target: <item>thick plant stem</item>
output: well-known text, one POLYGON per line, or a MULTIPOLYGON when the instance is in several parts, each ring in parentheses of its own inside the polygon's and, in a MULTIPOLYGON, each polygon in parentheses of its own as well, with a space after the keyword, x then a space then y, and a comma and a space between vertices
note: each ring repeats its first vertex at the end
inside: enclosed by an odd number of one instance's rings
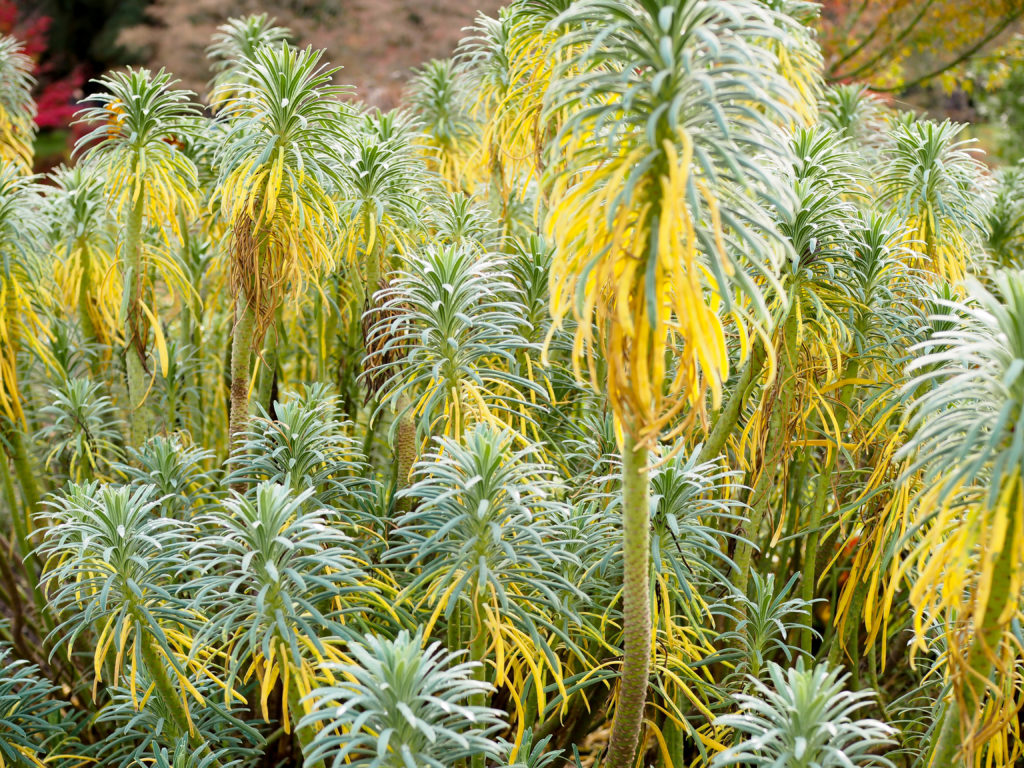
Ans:
MULTIPOLYGON (((417 457, 416 425, 411 410, 411 403, 407 395, 402 394, 399 399, 397 407, 399 414, 395 437, 396 487, 396 494, 409 486, 411 471, 417 457)), ((403 497, 398 501, 397 510, 404 512, 410 508, 411 502, 410 497, 403 497)))
POLYGON ((26 520, 31 520, 31 509, 26 503, 23 510, 19 508, 12 479, 8 468, 7 455, 0 450, 0 484, 3 488, 3 495, 10 512, 19 555, 32 586, 33 598, 38 614, 46 620, 47 614, 47 604, 38 579, 39 564, 33 552, 26 520))
POLYGON ((966 767, 966 763, 962 760, 954 762, 955 757, 960 746, 960 709, 955 699, 951 699, 943 715, 942 721, 936 733, 936 746, 929 766, 933 768, 962 766, 966 767))
POLYGON ((40 511, 40 492, 30 459, 19 428, 15 426, 7 430, 3 437, 10 450, 12 462, 21 492, 23 507, 20 511, 15 504, 13 489, 7 465, 7 456, 0 449, 0 459, 5 495, 11 508, 10 512, 18 549, 26 572, 32 583, 33 601, 38 614, 48 627, 52 628, 51 616, 39 579, 34 575, 42 572, 42 568, 32 546, 31 535, 34 528, 34 515, 40 511))
POLYGON ((21 515, 13 481, 8 466, 7 454, 0 451, 0 485, 3 489, 3 498, 10 511, 20 553, 23 559, 27 552, 32 550, 28 547, 27 536, 17 529, 24 526, 24 519, 21 515))
POLYGON ((758 338, 754 342, 750 355, 742 371, 739 379, 724 407, 715 419, 712 429, 701 449, 698 460, 701 463, 715 459, 720 455, 728 439, 738 422, 740 413, 749 393, 751 383, 763 368, 766 357, 764 343, 758 338))
MULTIPOLYGON (((179 332, 180 341, 184 345, 193 343, 193 316, 189 296, 182 296, 179 332)), ((182 261, 191 268, 192 257, 191 236, 186 215, 183 207, 179 205, 177 213, 178 223, 181 239, 181 251, 182 261)))
POLYGON ((161 659, 156 641, 150 637, 140 638, 139 642, 144 662, 161 699, 170 711, 172 724, 176 731, 175 736, 190 735, 189 721, 182 699, 167 673, 167 669, 161 659))
POLYGON ((148 419, 146 418, 144 401, 146 388, 146 381, 145 369, 139 355, 130 347, 126 351, 126 364, 129 398, 131 404, 130 425, 131 443, 137 447, 148 437, 148 419))
POLYGON ((250 369, 255 319, 255 312, 243 295, 236 298, 235 312, 236 316, 232 344, 231 369, 231 404, 229 422, 229 433, 230 455, 234 458, 243 440, 243 435, 249 421, 249 403, 250 369))
MULTIPOLYGON (((885 720, 890 720, 888 709, 886 695, 878 677, 878 665, 876 643, 873 642, 869 644, 867 651, 867 665, 869 685, 876 692, 878 703, 885 720)), ((860 665, 855 665, 856 669, 860 665)))
POLYGON ((15 427, 8 430, 6 437, 11 449, 11 457, 14 469, 21 491, 26 513, 25 521, 27 533, 31 533, 34 527, 32 517, 39 509, 41 495, 35 472, 20 430, 15 427))
MULTIPOLYGON (((324 381, 328 382, 337 378, 339 367, 338 362, 344 353, 340 343, 342 338, 339 328, 341 313, 348 296, 342 292, 340 285, 341 279, 337 273, 332 273, 331 277, 334 299, 333 306, 326 317, 323 343, 327 350, 326 355, 329 361, 333 359, 334 363, 325 374, 324 381)), ((329 292, 325 289, 325 295, 329 292)))
MULTIPOLYGON (((174 732, 172 736, 186 736, 197 756, 210 757, 209 746, 199 733, 191 728, 186 705, 173 684, 165 666, 160 657, 159 646, 152 637, 139 640, 143 661, 152 678, 157 693, 170 710, 171 720, 170 725, 174 732)), ((212 768, 220 768, 220 762, 214 759, 204 763, 212 768)))
POLYGON ((624 651, 618 699, 608 751, 607 768, 632 768, 640 734, 648 684, 651 640, 651 617, 649 575, 650 544, 649 475, 647 471, 648 448, 637 446, 634 438, 626 436, 622 456, 623 530, 623 551, 624 571, 623 604, 624 651))
POLYGON ((371 303, 375 294, 379 287, 381 276, 381 262, 379 233, 376 229, 376 223, 371 223, 372 214, 367 211, 364 215, 364 231, 375 230, 377 234, 373 242, 369 244, 369 248, 363 251, 363 272, 365 280, 364 291, 364 303, 371 303))
POLYGON ((757 536, 778 478, 774 470, 782 460, 782 453, 787 439, 786 430, 795 393, 795 383, 797 322, 796 313, 790 311, 783 329, 783 339, 778 376, 778 395, 771 407, 766 440, 759 474, 750 495, 751 506, 748 518, 740 528, 734 556, 735 574, 733 585, 739 594, 746 594, 753 549, 752 538, 757 536))
POLYGON ((374 445, 376 438, 377 429, 380 419, 374 417, 378 406, 378 402, 376 397, 372 397, 366 405, 365 416, 366 421, 365 426, 365 431, 362 446, 362 454, 365 459, 372 464, 374 445))
POLYGON ((132 444, 139 445, 146 439, 149 426, 144 407, 146 393, 145 370, 145 353, 146 335, 142 328, 143 318, 141 309, 143 277, 142 240, 142 227, 144 211, 144 194, 140 193, 131 211, 127 225, 124 247, 123 289, 125 297, 124 303, 127 313, 125 319, 125 361, 130 412, 129 424, 132 444))
POLYGON ((263 360, 258 372, 256 391, 256 402, 252 404, 254 411, 257 404, 261 406, 267 413, 271 413, 271 396, 279 362, 280 324, 275 318, 275 324, 266 332, 263 353, 263 360))
MULTIPOLYGON (((10 475, 7 468, 7 456, 0 453, 5 491, 10 507, 10 513, 18 550, 26 569, 33 581, 34 588, 39 587, 36 583, 36 570, 37 564, 33 555, 33 549, 30 539, 33 512, 38 499, 32 501, 22 482, 22 498, 23 502, 21 510, 16 506, 10 475)), ((20 473, 18 469, 19 462, 15 458, 14 463, 16 472, 21 483, 20 473)), ((34 478, 30 478, 30 482, 34 482, 34 478)), ((12 446, 12 451, 18 451, 12 446)), ((11 430, 12 434, 17 431, 11 430)))
MULTIPOLYGON (((687 732, 683 727, 674 720, 666 716, 662 730, 665 740, 666 752, 673 766, 685 766, 685 747, 687 732)), ((672 697, 675 708, 684 713, 691 705, 689 699, 682 690, 677 690, 672 697)))
MULTIPOLYGON (((470 647, 470 657, 472 661, 479 662, 473 673, 475 679, 482 682, 487 680, 485 660, 488 643, 488 639, 485 626, 482 620, 483 607, 484 601, 483 596, 474 590, 476 598, 472 619, 472 635, 470 647)), ((485 757, 482 753, 473 755, 470 763, 473 768, 485 768, 486 762, 485 757)), ((484 707, 487 703, 485 693, 477 693, 473 695, 471 703, 475 706, 484 707)))
POLYGON ((456 601, 447 620, 446 637, 448 648, 459 648, 463 647, 462 619, 462 608, 460 603, 456 601))
MULTIPOLYGON (((989 596, 982 625, 976 630, 967 654, 962 701, 968 710, 967 715, 975 722, 980 717, 987 685, 993 669, 992 658, 997 655, 1005 626, 1000 617, 1012 586, 1015 554, 1008 536, 994 564, 989 596)), ((934 768, 957 767, 969 768, 970 763, 960 748, 971 736, 961 733, 961 723, 965 718, 955 693, 944 714, 941 726, 936 732, 935 747, 930 765, 934 768)), ((1018 487, 1017 494, 1022 493, 1018 487)))
POLYGON ((848 657, 855 658, 858 651, 861 616, 867 595, 868 585, 862 581, 851 587, 854 591, 847 611, 845 628, 841 640, 837 633, 830 648, 828 657, 831 664, 836 664, 840 662, 843 650, 846 649, 848 657))
MULTIPOLYGON (((786 567, 792 556, 794 534, 796 526, 797 515, 788 515, 786 522, 784 534, 780 542, 778 554, 770 558, 763 558, 760 571, 765 576, 775 571, 777 566, 786 567)), ((808 462, 801 454, 791 465, 788 487, 788 508, 793 509, 799 508, 808 462)))
MULTIPOLYGON (((803 599, 809 603, 813 600, 817 575, 816 568, 821 535, 820 528, 828 502, 828 493, 832 483, 832 478, 839 459, 840 448, 838 444, 825 461, 817 480, 808 531, 801 586, 803 599)), ((844 384, 839 401, 841 406, 836 416, 836 425, 840 433, 836 438, 841 441, 855 387, 851 384, 844 384)), ((801 647, 806 652, 810 653, 813 635, 809 611, 804 618, 804 627, 801 632, 801 647)), ((845 382, 855 378, 859 371, 859 360, 853 356, 848 362, 843 372, 842 378, 845 382)))
POLYGON ((302 702, 295 675, 290 676, 288 695, 288 707, 290 720, 302 752, 306 768, 324 768, 324 761, 309 762, 305 761, 305 756, 309 750, 315 734, 311 726, 299 727, 298 723, 305 711, 302 702))
POLYGON ((453 416, 452 421, 453 429, 453 433, 456 440, 461 440, 463 432, 463 426, 465 422, 464 401, 460 384, 456 381, 450 388, 453 404, 453 416))
POLYGON ((327 319, 328 311, 322 293, 318 291, 314 298, 314 322, 316 326, 317 351, 316 355, 317 377, 320 381, 328 381, 330 377, 328 369, 327 319))
MULTIPOLYGON (((818 475, 808 528, 803 565, 801 588, 801 597, 810 605, 814 598, 816 578, 816 568, 820 539, 820 527, 827 501, 834 461, 829 461, 818 475)), ((812 612, 808 610, 803 614, 800 644, 805 653, 810 653, 813 639, 812 612)))
MULTIPOLYGON (((192 297, 188 295, 183 295, 181 301, 181 306, 179 318, 179 347, 183 353, 187 347, 191 346, 198 353, 200 347, 195 338, 195 329, 196 325, 191 301, 192 297)), ((197 414, 202 414, 201 402, 197 403, 197 396, 201 391, 201 381, 197 381, 195 372, 191 370, 186 370, 183 377, 184 389, 187 394, 183 399, 187 406, 187 410, 197 414)), ((187 219, 183 207, 179 204, 178 211, 178 226, 181 237, 181 254, 183 263, 193 270, 191 236, 187 219)), ((173 417, 167 424, 174 424, 173 417)))
POLYGON ((86 246, 81 249, 80 259, 81 277, 79 281, 79 290, 77 300, 77 306, 83 339, 88 344, 95 344, 99 342, 98 336, 91 312, 92 305, 93 275, 92 253, 90 247, 86 246))

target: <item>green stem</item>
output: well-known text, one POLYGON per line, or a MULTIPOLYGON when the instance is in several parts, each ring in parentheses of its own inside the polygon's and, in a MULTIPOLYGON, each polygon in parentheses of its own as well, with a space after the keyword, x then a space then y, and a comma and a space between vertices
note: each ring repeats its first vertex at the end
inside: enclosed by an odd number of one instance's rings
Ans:
POLYGON ((954 760, 960 745, 960 709, 954 697, 949 702, 945 711, 942 716, 942 720, 936 733, 936 745, 930 765, 935 766, 947 766, 952 767, 962 765, 967 768, 966 763, 962 761, 954 764, 954 760))
MULTIPOLYGON (((11 452, 11 458, 21 491, 24 508, 23 513, 12 507, 12 521, 26 573, 30 575, 41 573, 42 569, 33 551, 30 538, 34 528, 34 515, 41 512, 40 500, 41 496, 30 456, 22 438, 21 431, 16 425, 7 430, 6 438, 11 452)), ((34 578, 32 586, 34 602, 39 616, 49 625, 50 613, 40 585, 34 578)), ((6 466, 6 457, 2 461, 6 466)))
POLYGON ((647 470, 648 448, 637 446, 634 437, 627 436, 624 442, 622 458, 623 530, 623 622, 624 650, 618 700, 608 749, 607 768, 632 768, 641 730, 649 677, 651 633, 651 618, 649 572, 650 546, 649 474, 647 470))
POLYGON ((17 550, 22 560, 26 575, 32 586, 32 600, 36 607, 36 611, 46 629, 50 631, 53 627, 52 619, 39 577, 42 567, 33 551, 31 538, 33 526, 33 516, 39 509, 39 489, 25 450, 25 445, 19 432, 16 427, 9 430, 7 441, 10 446, 15 473, 22 490, 23 510, 18 509, 14 494, 14 488, 7 465, 7 456, 0 450, 0 473, 2 473, 4 496, 10 509, 10 517, 17 543, 17 550))
MULTIPOLYGON (((814 599, 817 574, 817 564, 821 533, 820 529, 827 505, 834 472, 838 462, 841 445, 837 444, 823 466, 817 480, 809 524, 801 587, 803 599, 809 603, 814 599)), ((855 388, 855 384, 849 383, 843 386, 839 400, 840 408, 836 414, 837 440, 841 442, 855 388)), ((804 627, 801 633, 801 646, 805 652, 810 653, 813 638, 811 613, 809 610, 804 617, 804 627)), ((843 371, 842 380, 846 381, 856 378, 859 371, 859 360, 855 357, 850 357, 843 371)))
POLYGON ((450 650, 454 650, 463 648, 462 627, 462 607, 460 603, 456 602, 452 609, 447 623, 446 634, 447 645, 450 650))
POLYGON ((178 736, 190 734, 189 720, 182 699, 167 673, 167 669, 161 658, 158 644, 154 638, 148 636, 139 640, 143 660, 162 701, 170 709, 171 723, 176 732, 172 736, 178 736))
MULTIPOLYGON (((371 303, 380 283, 381 272, 380 241, 381 233, 378 227, 376 241, 372 249, 364 252, 364 274, 365 278, 364 299, 365 304, 371 303)), ((366 212, 364 222, 364 232, 370 228, 371 213, 366 212)))
POLYGON ((316 337, 317 343, 316 348, 317 376, 320 381, 325 381, 329 380, 328 367, 328 356, 326 332, 326 320, 327 310, 322 292, 316 291, 314 298, 314 320, 316 327, 316 337))
POLYGON ((80 262, 82 273, 79 283, 79 291, 77 299, 77 306, 84 342, 95 345, 99 341, 90 311, 93 279, 93 270, 91 250, 87 245, 80 250, 80 262))
MULTIPOLYGON (((834 461, 829 461, 819 474, 812 506, 804 558, 801 588, 801 597, 810 605, 814 598, 816 577, 816 567, 820 538, 820 526, 828 496, 828 492, 834 461)), ((808 609, 802 618, 803 627, 801 631, 800 646, 806 653, 810 653, 813 639, 812 620, 813 611, 808 609)))
POLYGON ((250 370, 255 320, 255 312, 244 296, 237 296, 235 307, 236 320, 232 340, 231 371, 231 404, 229 422, 229 441, 231 458, 235 457, 243 441, 243 436, 249 420, 249 400, 250 370))
MULTIPOLYGON (((963 753, 956 759, 960 746, 970 740, 971 734, 961 734, 961 726, 965 713, 975 725, 981 716, 987 685, 993 670, 992 658, 997 655, 1005 626, 1000 617, 1011 589, 1015 562, 1014 552, 1008 536, 993 566, 993 572, 989 595, 981 627, 977 628, 967 653, 967 662, 963 677, 965 684, 961 699, 968 712, 961 712, 960 702, 954 693, 944 714, 941 726, 938 731, 931 766, 961 766, 969 768, 969 762, 963 753)), ((1016 502, 1015 498, 1008 507, 1015 510, 1016 502)))
MULTIPOLYGON (((662 730, 665 740, 666 751, 673 766, 685 766, 685 744, 687 733, 684 728, 666 715, 662 730)), ((682 714, 690 708, 690 701, 682 690, 677 690, 672 697, 675 710, 682 714)))
MULTIPOLYGON (((201 366, 195 371, 187 367, 181 374, 182 403, 184 407, 180 414, 168 413, 167 419, 168 429, 171 430, 176 420, 180 418, 182 425, 194 428, 194 418, 188 417, 203 413, 200 404, 196 402, 196 395, 202 390, 201 366)), ((182 295, 179 322, 178 348, 183 354, 189 346, 193 346, 194 352, 198 357, 199 347, 194 344, 195 324, 191 302, 193 297, 187 292, 182 295)), ((187 220, 182 206, 178 206, 178 225, 181 236, 181 261, 188 266, 189 271, 194 273, 192 257, 191 238, 187 220)), ((189 279, 195 282, 198 279, 191 275, 189 279)))
MULTIPOLYGON (((327 317, 325 345, 328 349, 328 357, 336 361, 339 359, 341 352, 339 343, 342 338, 340 330, 343 309, 347 295, 341 290, 341 279, 338 271, 333 271, 325 278, 331 282, 328 288, 332 289, 334 299, 332 310, 327 317)), ((328 381, 336 378, 338 365, 334 364, 334 370, 323 380, 328 381)))
MULTIPOLYGON (((824 626, 818 656, 827 655, 827 650, 838 642, 838 633, 835 621, 835 613, 830 607, 824 620, 824 626)), ((832 569, 828 576, 827 592, 826 592, 829 607, 838 605, 839 587, 839 573, 837 569, 832 569)), ((818 572, 823 572, 829 561, 825 556, 830 550, 834 552, 837 535, 833 534, 822 543, 823 554, 819 554, 819 561, 818 572)), ((859 687, 859 681, 855 667, 854 675, 855 687, 859 687)))
POLYGON ((212 757, 209 746, 200 733, 191 728, 187 708, 187 704, 179 694, 167 672, 167 668, 161 658, 160 647, 151 635, 139 641, 144 664, 152 677, 157 694, 170 710, 171 720, 169 734, 172 738, 186 735, 195 755, 210 759, 201 761, 212 768, 220 768, 220 762, 212 757))
POLYGON ((11 476, 8 467, 6 454, 0 450, 0 477, 3 487, 4 497, 9 508, 20 557, 28 580, 32 587, 34 605, 38 614, 47 628, 52 628, 46 602, 38 576, 40 568, 31 546, 27 521, 31 521, 32 508, 26 501, 24 512, 19 509, 11 476))
POLYGON ((279 350, 280 322, 275 318, 275 325, 266 332, 263 353, 263 362, 259 370, 256 391, 256 402, 252 404, 254 408, 258 404, 269 414, 271 406, 270 400, 275 376, 277 372, 279 356, 279 350))
POLYGON ((365 419, 364 432, 362 447, 362 455, 370 466, 374 468, 374 448, 377 436, 377 429, 383 417, 383 412, 378 414, 379 401, 374 394, 366 404, 362 414, 365 419))
POLYGON ((19 523, 17 519, 21 515, 17 499, 13 482, 8 465, 7 457, 6 453, 0 453, 0 479, 4 494, 4 500, 10 511, 20 551, 23 558, 25 554, 18 529, 19 523))
MULTIPOLYGON (((482 609, 485 601, 483 595, 474 590, 476 602, 471 618, 472 630, 470 649, 470 659, 479 663, 473 672, 474 679, 483 682, 487 679, 485 662, 488 640, 485 626, 481 618, 482 609)), ((471 759, 471 768, 485 768, 485 757, 482 753, 473 755, 471 759)), ((487 706, 486 693, 477 693, 472 696, 471 704, 480 707, 487 706)))
POLYGON ((22 495, 25 507, 25 517, 24 522, 27 533, 31 533, 33 526, 32 516, 40 510, 40 491, 30 456, 23 440, 21 430, 15 426, 8 430, 6 435, 11 451, 11 457, 22 495))
MULTIPOLYGON (((293 673, 289 682, 288 699, 289 716, 295 734, 299 742, 303 757, 308 753, 315 734, 310 726, 299 727, 298 723, 305 711, 301 699, 301 695, 296 681, 296 677, 293 673)), ((304 760, 303 765, 307 768, 325 768, 322 759, 315 762, 308 762, 304 760)))
MULTIPOLYGON (((786 516, 785 530, 780 545, 777 557, 769 558, 764 558, 760 570, 762 574, 766 575, 786 568, 792 555, 794 544, 795 529, 798 515, 790 513, 786 516)), ((800 508, 808 462, 808 458, 801 453, 793 462, 788 486, 789 496, 787 510, 796 510, 800 508)))
POLYGON ((845 629, 842 636, 842 643, 837 636, 829 650, 828 659, 833 664, 839 663, 844 649, 851 658, 857 658, 859 642, 860 627, 862 620, 861 614, 866 600, 868 585, 861 581, 851 587, 854 591, 847 611, 845 629))
MULTIPOLYGON (((192 298, 190 294, 183 294, 182 299, 180 318, 179 338, 182 345, 192 344, 193 338, 193 322, 192 311, 190 302, 192 298)), ((189 270, 193 271, 192 261, 191 236, 183 205, 178 205, 178 225, 181 236, 181 244, 182 262, 189 266, 189 270)))
POLYGON ((453 403, 453 419, 454 435, 456 440, 461 440, 462 438, 465 421, 465 412, 461 386, 456 377, 450 377, 448 380, 456 382, 451 386, 450 390, 454 398, 453 403))
POLYGON ((786 430, 795 393, 795 372, 797 361, 797 324, 796 313, 791 311, 785 321, 779 365, 778 393, 771 407, 767 436, 759 474, 750 495, 751 505, 749 516, 740 526, 734 555, 735 573, 733 585, 739 594, 746 594, 752 557, 753 538, 758 536, 762 522, 777 481, 776 469, 783 459, 782 453, 787 440, 786 430))
POLYGON ((749 357, 742 371, 739 379, 724 407, 715 420, 712 430, 702 447, 698 460, 701 463, 715 459, 719 456, 738 421, 742 408, 751 389, 750 384, 761 371, 764 365, 766 357, 764 344, 759 337, 755 340, 749 357))
MULTIPOLYGON (((0 463, 2 467, 5 495, 10 506, 11 518, 18 549, 26 571, 35 589, 39 589, 36 583, 37 563, 32 554, 33 549, 31 545, 30 538, 32 516, 35 506, 29 499, 29 494, 25 493, 24 488, 22 494, 23 504, 21 509, 16 505, 9 471, 7 465, 7 458, 5 454, 0 453, 0 463)), ((14 461, 17 475, 18 460, 14 461)))
POLYGON ((143 328, 143 320, 141 308, 143 279, 142 234, 145 194, 140 194, 131 211, 127 225, 124 247, 125 265, 123 273, 125 317, 125 358, 130 416, 130 438, 133 445, 139 446, 148 436, 149 423, 143 406, 146 394, 145 357, 146 334, 143 328))
POLYGON ((867 667, 870 687, 876 692, 878 704, 881 710, 884 720, 889 720, 890 716, 888 711, 887 698, 878 678, 878 667, 876 643, 871 643, 868 648, 867 659, 867 667))

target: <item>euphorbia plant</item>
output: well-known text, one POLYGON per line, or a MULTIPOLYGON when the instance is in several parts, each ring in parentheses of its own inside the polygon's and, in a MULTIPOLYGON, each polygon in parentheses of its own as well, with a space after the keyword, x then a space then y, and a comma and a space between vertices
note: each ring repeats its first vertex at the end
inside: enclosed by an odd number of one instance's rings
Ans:
POLYGON ((123 291, 121 318, 133 442, 140 445, 148 436, 149 422, 144 405, 151 384, 147 383, 149 334, 151 329, 155 332, 160 355, 167 356, 155 305, 149 290, 149 274, 153 261, 145 237, 147 228, 159 228, 165 246, 170 235, 180 236, 178 212, 180 205, 189 217, 197 215, 195 197, 197 174, 195 165, 179 148, 181 139, 192 131, 197 110, 188 91, 174 89, 175 79, 162 70, 154 75, 145 69, 131 69, 96 80, 104 90, 89 98, 96 104, 83 110, 79 120, 96 126, 78 142, 75 150, 81 162, 98 165, 103 173, 108 204, 117 218, 126 223, 118 242, 123 291))
POLYGON ((777 124, 795 118, 786 105, 798 100, 793 88, 777 71, 776 56, 762 44, 785 33, 782 18, 754 1, 719 4, 695 0, 583 0, 553 21, 570 29, 559 42, 569 52, 562 65, 565 78, 553 78, 549 109, 570 114, 549 147, 551 211, 546 225, 557 248, 551 274, 552 313, 556 322, 571 314, 578 323, 573 349, 578 377, 585 363, 595 390, 606 391, 621 434, 624 556, 623 612, 625 644, 618 703, 607 762, 610 768, 632 766, 643 718, 651 648, 649 589, 649 450, 663 435, 686 432, 706 417, 708 394, 712 410, 718 408, 730 365, 726 342, 727 326, 763 333, 769 316, 756 281, 773 281, 771 224, 752 198, 738 193, 739 188, 771 181, 765 156, 784 154, 777 124))
POLYGON ((19 354, 28 350, 45 358, 47 354, 45 343, 48 332, 44 317, 46 297, 41 278, 41 264, 34 255, 42 243, 36 177, 21 176, 15 163, 0 161, 0 466, 16 540, 22 556, 28 557, 32 548, 27 538, 40 500, 40 483, 33 470, 30 453, 23 434, 27 424, 19 376, 19 354), (10 455, 21 491, 24 508, 20 511, 16 508, 7 468, 7 455, 10 455))
MULTIPOLYGON (((1015 703, 998 678, 1013 679, 1006 671, 1020 660, 1020 648, 1011 625, 1019 609, 1024 557, 1024 348, 1024 271, 1009 270, 993 274, 991 289, 970 277, 965 284, 970 303, 947 303, 944 318, 953 324, 920 345, 920 355, 910 368, 921 372, 907 387, 920 391, 911 425, 917 431, 905 451, 926 474, 918 508, 927 527, 909 562, 919 569, 911 594, 918 616, 916 623, 918 647, 926 647, 925 630, 933 623, 944 619, 953 692, 937 733, 932 765, 970 766, 979 744, 992 736, 991 721, 1015 716, 1015 703)), ((993 734, 1005 739, 1005 732, 998 727, 993 734)))
POLYGON ((14 37, 0 34, 0 160, 14 164, 22 171, 29 171, 32 163, 36 108, 31 93, 35 80, 31 73, 34 67, 32 60, 24 51, 24 45, 14 37))
POLYGON ((332 231, 338 223, 337 209, 328 192, 331 180, 340 185, 333 166, 339 159, 333 142, 342 130, 342 110, 337 98, 344 90, 331 82, 336 70, 321 63, 321 53, 311 49, 297 50, 285 44, 258 48, 237 75, 249 85, 240 92, 233 81, 224 82, 220 90, 232 94, 222 112, 232 127, 216 159, 220 172, 218 190, 223 214, 233 227, 230 268, 235 317, 232 339, 230 433, 233 449, 248 422, 253 347, 272 326, 279 304, 333 262, 332 231))

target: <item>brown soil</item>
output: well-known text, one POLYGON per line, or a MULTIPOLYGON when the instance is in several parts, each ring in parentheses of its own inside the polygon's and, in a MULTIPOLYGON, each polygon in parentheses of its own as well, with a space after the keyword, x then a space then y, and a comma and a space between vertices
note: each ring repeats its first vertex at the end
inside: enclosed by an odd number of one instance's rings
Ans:
POLYGON ((203 94, 208 75, 204 50, 217 26, 230 17, 265 11, 295 32, 297 45, 326 49, 327 60, 344 67, 339 79, 356 86, 359 97, 371 105, 388 108, 396 105, 410 69, 430 59, 450 55, 467 25, 471 24, 479 11, 494 15, 504 0, 156 0, 148 12, 149 24, 124 31, 121 41, 142 52, 153 68, 165 67, 181 79, 183 86, 203 94))

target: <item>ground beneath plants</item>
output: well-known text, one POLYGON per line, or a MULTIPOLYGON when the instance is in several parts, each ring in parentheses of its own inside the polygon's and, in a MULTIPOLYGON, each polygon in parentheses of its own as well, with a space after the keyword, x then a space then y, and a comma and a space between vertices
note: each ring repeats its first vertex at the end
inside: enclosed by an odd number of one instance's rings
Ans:
POLYGON ((326 49, 328 61, 344 67, 338 79, 357 87, 357 96, 369 104, 387 109, 396 105, 411 69, 427 60, 450 55, 463 32, 480 11, 492 14, 507 0, 156 0, 148 11, 147 25, 127 29, 120 38, 154 68, 165 67, 181 79, 184 86, 202 93, 208 76, 204 50, 217 26, 229 17, 265 11, 296 33, 297 43, 326 49))

